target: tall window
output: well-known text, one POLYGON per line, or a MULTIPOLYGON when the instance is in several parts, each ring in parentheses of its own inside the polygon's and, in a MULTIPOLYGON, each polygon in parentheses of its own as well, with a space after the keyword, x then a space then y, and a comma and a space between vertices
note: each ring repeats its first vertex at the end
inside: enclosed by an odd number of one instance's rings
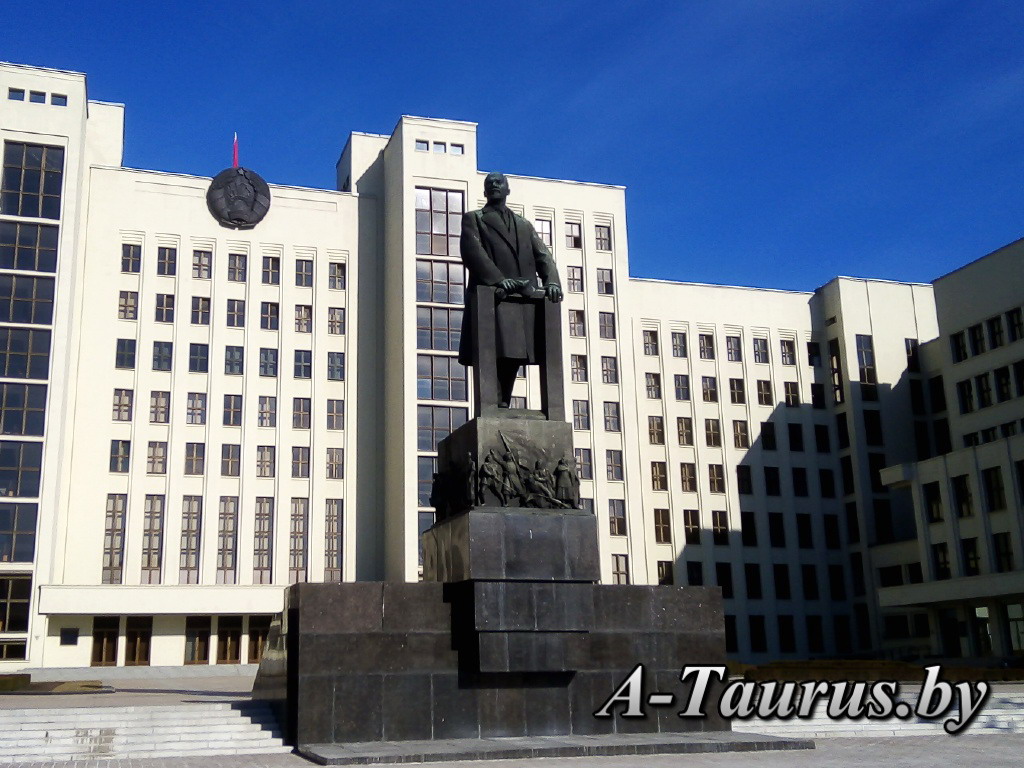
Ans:
POLYGON ((766 338, 755 338, 751 341, 753 342, 754 362, 766 364, 770 362, 769 358, 768 341, 766 338))
POLYGON ((627 533, 627 526, 625 505, 625 501, 621 499, 609 499, 609 508, 610 535, 625 536, 627 533))
POLYGON ((262 283, 266 285, 280 285, 280 258, 265 256, 262 260, 262 283))
POLYGON ((670 510, 657 507, 654 511, 654 519, 655 539, 656 543, 667 544, 671 544, 671 521, 670 510))
POLYGON ((582 248, 582 243, 581 224, 577 222, 565 222, 566 248, 578 249, 582 248))
POLYGON ((327 479, 343 479, 344 475, 344 449, 339 447, 327 447, 327 468, 326 475, 327 479))
POLYGON ((613 583, 628 585, 630 582, 629 576, 628 555, 622 554, 612 554, 612 577, 613 583))
POLYGON ((703 333, 698 335, 700 359, 715 359, 714 338, 712 334, 707 334, 703 333))
POLYGON ((615 315, 611 312, 599 312, 599 337, 605 339, 616 339, 615 320, 615 315))
POLYGON ((325 528, 325 562, 324 581, 328 583, 337 583, 342 581, 343 546, 343 528, 342 524, 343 516, 343 499, 326 499, 325 528))
POLYGON ((671 332, 672 352, 673 357, 682 358, 687 358, 687 344, 685 332, 671 332))
POLYGON ((696 464, 688 462, 684 462, 680 464, 680 473, 682 488, 683 491, 692 492, 697 492, 696 464))
MULTIPOLYGON (((227 309, 226 322, 228 327, 244 327, 245 323, 245 300, 227 299, 227 309)), ((275 322, 276 320, 276 312, 275 314, 275 322)))
POLYGON ((206 423, 206 415, 207 397, 206 393, 201 393, 189 392, 187 399, 186 422, 188 424, 202 425, 206 423))
POLYGON ((601 250, 610 251, 612 248, 611 227, 608 225, 595 225, 595 233, 596 249, 601 250))
MULTIPOLYGON (((262 329, 271 330, 279 330, 279 325, 280 316, 279 304, 275 302, 261 302, 261 311, 260 324, 262 329)), ((229 325, 231 325, 230 320, 230 312, 229 315, 229 325)))
POLYGON ((132 291, 119 291, 118 314, 118 319, 136 320, 138 316, 138 292, 132 291))
POLYGON ((126 244, 122 244, 121 257, 121 272, 126 273, 139 273, 141 268, 141 245, 137 244, 126 244))
POLYGON ((679 401, 688 401, 691 399, 689 375, 685 374, 676 374, 674 377, 674 387, 675 399, 679 401))
POLYGON ((730 335, 731 336, 726 336, 727 360, 738 362, 742 361, 741 338, 740 336, 730 335))
POLYGON ((127 389, 114 389, 113 400, 113 409, 112 418, 116 421, 130 421, 133 413, 133 390, 127 389))
POLYGON ((308 523, 308 514, 309 498, 293 498, 291 500, 291 506, 289 540, 289 583, 300 583, 307 581, 308 523))
POLYGON ((173 353, 173 343, 169 341, 154 341, 153 346, 153 363, 152 367, 154 371, 170 371, 172 367, 173 353))
POLYGON ((788 339, 784 339, 780 341, 781 353, 781 359, 782 365, 793 366, 797 365, 795 346, 795 341, 788 339))
POLYGON ((147 448, 147 474, 166 474, 167 470, 167 443, 163 441, 149 441, 147 448))
POLYGON ((604 418, 604 427, 606 431, 613 432, 621 432, 620 403, 612 401, 606 401, 603 406, 604 418))
POLYGON ((418 301, 462 305, 464 301, 465 268, 461 265, 442 261, 420 259, 416 260, 416 297, 418 301))
POLYGON ((246 282, 247 278, 247 254, 228 253, 228 273, 227 280, 234 282, 246 282))
POLYGON ((170 397, 170 392, 166 391, 151 391, 150 402, 150 423, 169 423, 170 397))
POLYGON ((417 441, 418 449, 424 451, 436 451, 438 442, 467 421, 468 415, 468 409, 442 406, 418 405, 417 410, 417 428, 418 434, 417 441))
POLYGON ((344 334, 346 325, 345 320, 345 309, 341 307, 330 307, 328 310, 328 334, 335 335, 340 335, 344 334))
POLYGON ((311 350, 294 350, 294 359, 293 372, 294 378, 304 379, 308 379, 312 377, 312 354, 311 350))
POLYGON ((266 377, 276 377, 278 374, 279 352, 276 348, 260 348, 259 353, 259 375, 266 377))
POLYGON ((146 495, 144 502, 142 557, 142 584, 161 584, 161 578, 165 497, 161 495, 146 495))
POLYGON ((9 216, 20 216, 36 218, 58 219, 60 215, 64 149, 60 147, 6 141, 4 149, 2 185, 0 189, 0 213, 9 216))
POLYGON ((230 345, 225 347, 225 374, 230 375, 242 375, 244 372, 244 347, 230 345))
POLYGON ((658 333, 656 330, 643 330, 643 339, 644 355, 655 356, 659 354, 658 333))
POLYGON ((278 399, 274 395, 262 394, 259 397, 258 408, 256 412, 256 426, 261 427, 273 427, 278 426, 278 399))
POLYGON ((602 356, 601 360, 602 382, 608 384, 617 384, 619 380, 617 362, 617 358, 610 356, 602 356))
POLYGON ((668 482, 667 463, 663 461, 651 461, 652 490, 659 491, 668 491, 668 482))
POLYGON ((312 287, 313 283, 313 261, 306 259, 297 259, 295 263, 296 267, 295 278, 295 285, 298 287, 312 287))
POLYGON ((109 461, 109 471, 113 473, 127 473, 129 470, 130 456, 130 449, 131 443, 127 440, 111 440, 110 456, 109 461))
POLYGON ((575 399, 572 401, 573 409, 573 428, 577 430, 590 430, 590 420, 589 401, 575 399))
POLYGON ((184 473, 186 475, 202 475, 205 470, 205 443, 186 443, 184 473))
POLYGON ((310 448, 305 446, 294 446, 292 450, 291 477, 295 478, 308 478, 310 475, 310 448))
POLYGON ((199 572, 199 558, 201 534, 202 496, 188 495, 183 497, 182 522, 179 573, 179 584, 197 584, 199 572))
POLYGON ((587 382, 587 359, 585 355, 578 355, 574 354, 570 356, 571 381, 576 382, 587 382))
POLYGON ((276 470, 276 448, 272 445, 256 445, 256 477, 273 477, 276 470))
POLYGON ((189 350, 189 372, 207 373, 209 369, 209 348, 207 344, 190 343, 189 350))
POLYGON ((158 247, 157 262, 157 274, 160 275, 172 276, 176 274, 177 249, 173 247, 158 247))
POLYGON ((576 448, 574 450, 575 463, 578 469, 580 479, 589 480, 593 478, 592 453, 590 449, 576 448))
POLYGON ((607 480, 624 480, 623 465, 623 452, 620 450, 606 450, 607 480))
POLYGON ((705 431, 706 445, 709 447, 721 447, 721 428, 719 419, 705 419, 705 431))
POLYGON ((645 373, 646 383, 646 393, 648 398, 653 399, 661 399, 662 395, 660 373, 645 373))
POLYGON ((236 477, 240 476, 241 461, 241 444, 222 444, 221 471, 221 475, 225 477, 236 477))
POLYGON ((550 248, 553 244, 552 227, 552 221, 549 219, 537 219, 535 223, 537 234, 541 238, 542 242, 550 248))
POLYGON ((875 370, 875 362, 872 336, 859 334, 856 337, 856 342, 859 372, 859 379, 861 383, 872 384, 878 383, 875 370))
POLYGON ((744 380, 741 378, 729 378, 730 395, 730 399, 733 404, 743 404, 746 402, 745 397, 745 391, 744 380))
POLYGON ((665 441, 664 420, 662 416, 652 415, 648 417, 649 427, 649 443, 656 445, 664 445, 665 441))
POLYGON ((192 274, 193 278, 204 279, 210 279, 212 268, 212 252, 203 250, 194 250, 192 261, 192 274))
POLYGON ((191 319, 191 323, 195 325, 209 325, 210 321, 210 314, 211 302, 209 298, 196 296, 192 298, 191 319))
POLYGON ((340 399, 327 399, 327 423, 326 428, 329 430, 340 430, 344 429, 344 401, 340 399))
POLYGON ((339 262, 330 262, 328 265, 328 289, 333 290, 342 290, 346 288, 346 264, 339 262))
POLYGON ((568 312, 569 335, 573 337, 583 337, 586 335, 585 330, 585 323, 584 312, 581 310, 574 310, 570 309, 568 312))
POLYGON ((273 541, 273 527, 274 501, 273 497, 257 497, 256 502, 254 541, 253 578, 253 584, 268 584, 272 582, 273 541))
POLYGON ((702 376, 702 394, 704 402, 718 402, 717 378, 713 376, 702 376))
POLYGON ((611 295, 614 293, 613 274, 612 269, 601 268, 597 268, 597 293, 603 295, 611 295))
POLYGON ((106 584, 121 584, 123 575, 124 539, 125 517, 127 502, 127 496, 123 494, 107 494, 104 532, 101 583, 106 584))
POLYGON ((583 267, 579 266, 573 266, 571 265, 567 267, 567 292, 583 293, 584 289, 583 267))
POLYGON ((57 260, 58 226, 26 223, 3 220, 0 224, 0 268, 4 269, 23 270, 52 273, 56 271, 57 260))
POLYGON ((242 422, 242 406, 243 404, 242 395, 230 395, 224 395, 223 422, 224 426, 241 426, 242 422))
POLYGON ((464 199, 461 191, 416 187, 415 195, 416 253, 421 255, 458 256, 461 227, 461 217, 464 210, 464 199))
POLYGON ((694 442, 693 429, 693 422, 692 417, 677 417, 677 429, 678 443, 682 446, 693 446, 694 442))
POLYGON ((340 381, 344 380, 345 375, 344 356, 344 352, 328 352, 327 375, 327 380, 340 381))
POLYGON ((237 534, 238 505, 239 501, 238 496, 221 496, 219 501, 216 568, 217 568, 216 580, 217 584, 234 584, 236 580, 237 534))

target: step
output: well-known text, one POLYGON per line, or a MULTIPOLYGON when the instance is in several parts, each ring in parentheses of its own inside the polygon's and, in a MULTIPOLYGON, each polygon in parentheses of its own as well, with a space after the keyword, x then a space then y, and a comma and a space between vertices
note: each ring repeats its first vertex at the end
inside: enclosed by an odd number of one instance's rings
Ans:
POLYGON ((187 712, 177 714, 169 713, 161 713, 150 715, 135 713, 131 715, 111 716, 104 713, 84 713, 74 716, 61 716, 53 715, 38 717, 6 717, 0 714, 0 728, 6 728, 37 725, 52 725, 88 723, 103 724, 119 724, 134 723, 151 725, 172 724, 202 724, 227 723, 242 720, 253 722, 270 722, 276 718, 270 711, 261 713, 251 713, 245 712, 206 714, 187 712))
POLYGON ((277 747, 233 748, 189 750, 135 750, 126 752, 93 754, 89 753, 80 753, 56 756, 51 753, 28 752, 9 756, 0 756, 0 764, 23 763, 51 763, 63 757, 82 760, 127 759, 219 756, 238 755, 288 754, 293 752, 292 747, 278 746, 277 747))
POLYGON ((281 731, 260 729, 231 731, 227 730, 179 733, 169 732, 164 733, 142 732, 126 733, 122 732, 96 733, 83 728, 84 732, 66 732, 39 734, 18 734, 9 736, 0 742, 0 754, 35 744, 44 743, 48 745, 71 745, 87 743, 130 743, 138 741, 157 741, 178 742, 222 740, 240 741, 265 738, 282 739, 281 731))
POLYGON ((14 739, 52 737, 63 734, 79 734, 84 732, 109 733, 116 732, 120 734, 187 733, 261 732, 277 728, 277 722, 257 723, 246 721, 228 723, 175 725, 168 724, 155 727, 136 724, 127 724, 120 727, 110 728, 89 723, 82 723, 76 726, 68 726, 37 728, 23 728, 12 730, 0 730, 0 747, 8 740, 14 739))

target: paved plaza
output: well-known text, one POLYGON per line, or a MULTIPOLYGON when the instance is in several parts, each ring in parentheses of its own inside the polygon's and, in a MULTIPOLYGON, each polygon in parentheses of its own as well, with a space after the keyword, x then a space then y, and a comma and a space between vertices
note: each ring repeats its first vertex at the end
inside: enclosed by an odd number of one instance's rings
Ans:
MULTIPOLYGON (((983 765, 987 768, 1019 768, 1024 750, 1024 735, 1008 734, 992 736, 940 736, 875 739, 844 738, 818 739, 816 750, 778 752, 622 757, 543 758, 531 760, 507 760, 454 763, 467 768, 517 768, 528 765, 537 768, 692 768, 875 768, 881 764, 889 768, 933 768, 938 765, 983 765)), ((25 768, 167 768, 297 768, 313 765, 296 755, 116 760, 15 764, 25 768)))

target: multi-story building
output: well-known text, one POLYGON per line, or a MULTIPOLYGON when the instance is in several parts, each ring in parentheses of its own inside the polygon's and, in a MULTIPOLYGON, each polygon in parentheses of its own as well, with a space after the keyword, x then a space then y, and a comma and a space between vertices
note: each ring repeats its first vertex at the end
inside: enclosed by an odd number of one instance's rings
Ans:
MULTIPOLYGON (((0 334, 6 334, 0 480, 9 497, 0 508, 0 667, 242 663, 258 659, 270 616, 281 610, 284 587, 291 582, 418 578, 418 535, 434 518, 428 502, 438 441, 473 414, 473 393, 457 355, 465 287, 459 248, 461 214, 483 204, 475 124, 404 116, 390 135, 352 134, 337 163, 337 192, 271 185, 271 210, 252 230, 225 229, 206 210, 210 178, 125 168, 121 161, 123 107, 87 101, 84 75, 0 64, 0 123, 5 159, 0 204, 0 334)), ((918 602, 882 602, 894 565, 913 576, 915 516, 911 495, 880 483, 882 468, 914 461, 942 430, 921 406, 931 370, 928 340, 939 335, 931 286, 840 277, 809 293, 630 278, 623 187, 510 175, 510 207, 531 221, 555 255, 565 293, 562 316, 566 390, 585 505, 600 517, 603 582, 720 585, 725 593, 729 651, 744 660, 909 651, 891 627, 936 628, 918 602)), ((539 405, 539 384, 531 368, 517 384, 518 405, 539 405)))
MULTIPOLYGON (((883 479, 912 496, 918 537, 890 554, 887 566, 879 571, 879 603, 892 611, 911 609, 926 617, 932 632, 920 635, 920 652, 949 656, 1024 656, 1024 396, 1024 273, 1019 266, 1024 255, 1024 241, 1017 241, 934 281, 938 336, 920 347, 919 385, 917 413, 930 415, 918 423, 918 460, 887 469, 883 479)), ((895 640, 906 636, 906 627, 897 621, 890 629, 895 640)))

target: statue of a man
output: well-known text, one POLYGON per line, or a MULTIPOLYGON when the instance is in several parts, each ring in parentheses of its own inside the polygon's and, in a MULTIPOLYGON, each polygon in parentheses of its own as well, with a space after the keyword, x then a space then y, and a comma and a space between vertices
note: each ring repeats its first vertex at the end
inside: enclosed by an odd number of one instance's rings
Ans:
POLYGON ((485 177, 484 190, 487 203, 482 209, 465 213, 462 220, 461 241, 461 258, 469 274, 459 360, 464 365, 477 366, 477 352, 481 345, 493 345, 496 351, 499 407, 509 407, 516 375, 520 366, 539 363, 536 334, 537 308, 534 302, 517 300, 541 297, 555 303, 561 302, 563 294, 554 260, 530 222, 508 209, 509 184, 504 174, 493 172, 485 177), (496 288, 495 326, 496 339, 477 339, 473 321, 476 287, 482 285, 496 288), (537 285, 538 275, 543 288, 537 285))

